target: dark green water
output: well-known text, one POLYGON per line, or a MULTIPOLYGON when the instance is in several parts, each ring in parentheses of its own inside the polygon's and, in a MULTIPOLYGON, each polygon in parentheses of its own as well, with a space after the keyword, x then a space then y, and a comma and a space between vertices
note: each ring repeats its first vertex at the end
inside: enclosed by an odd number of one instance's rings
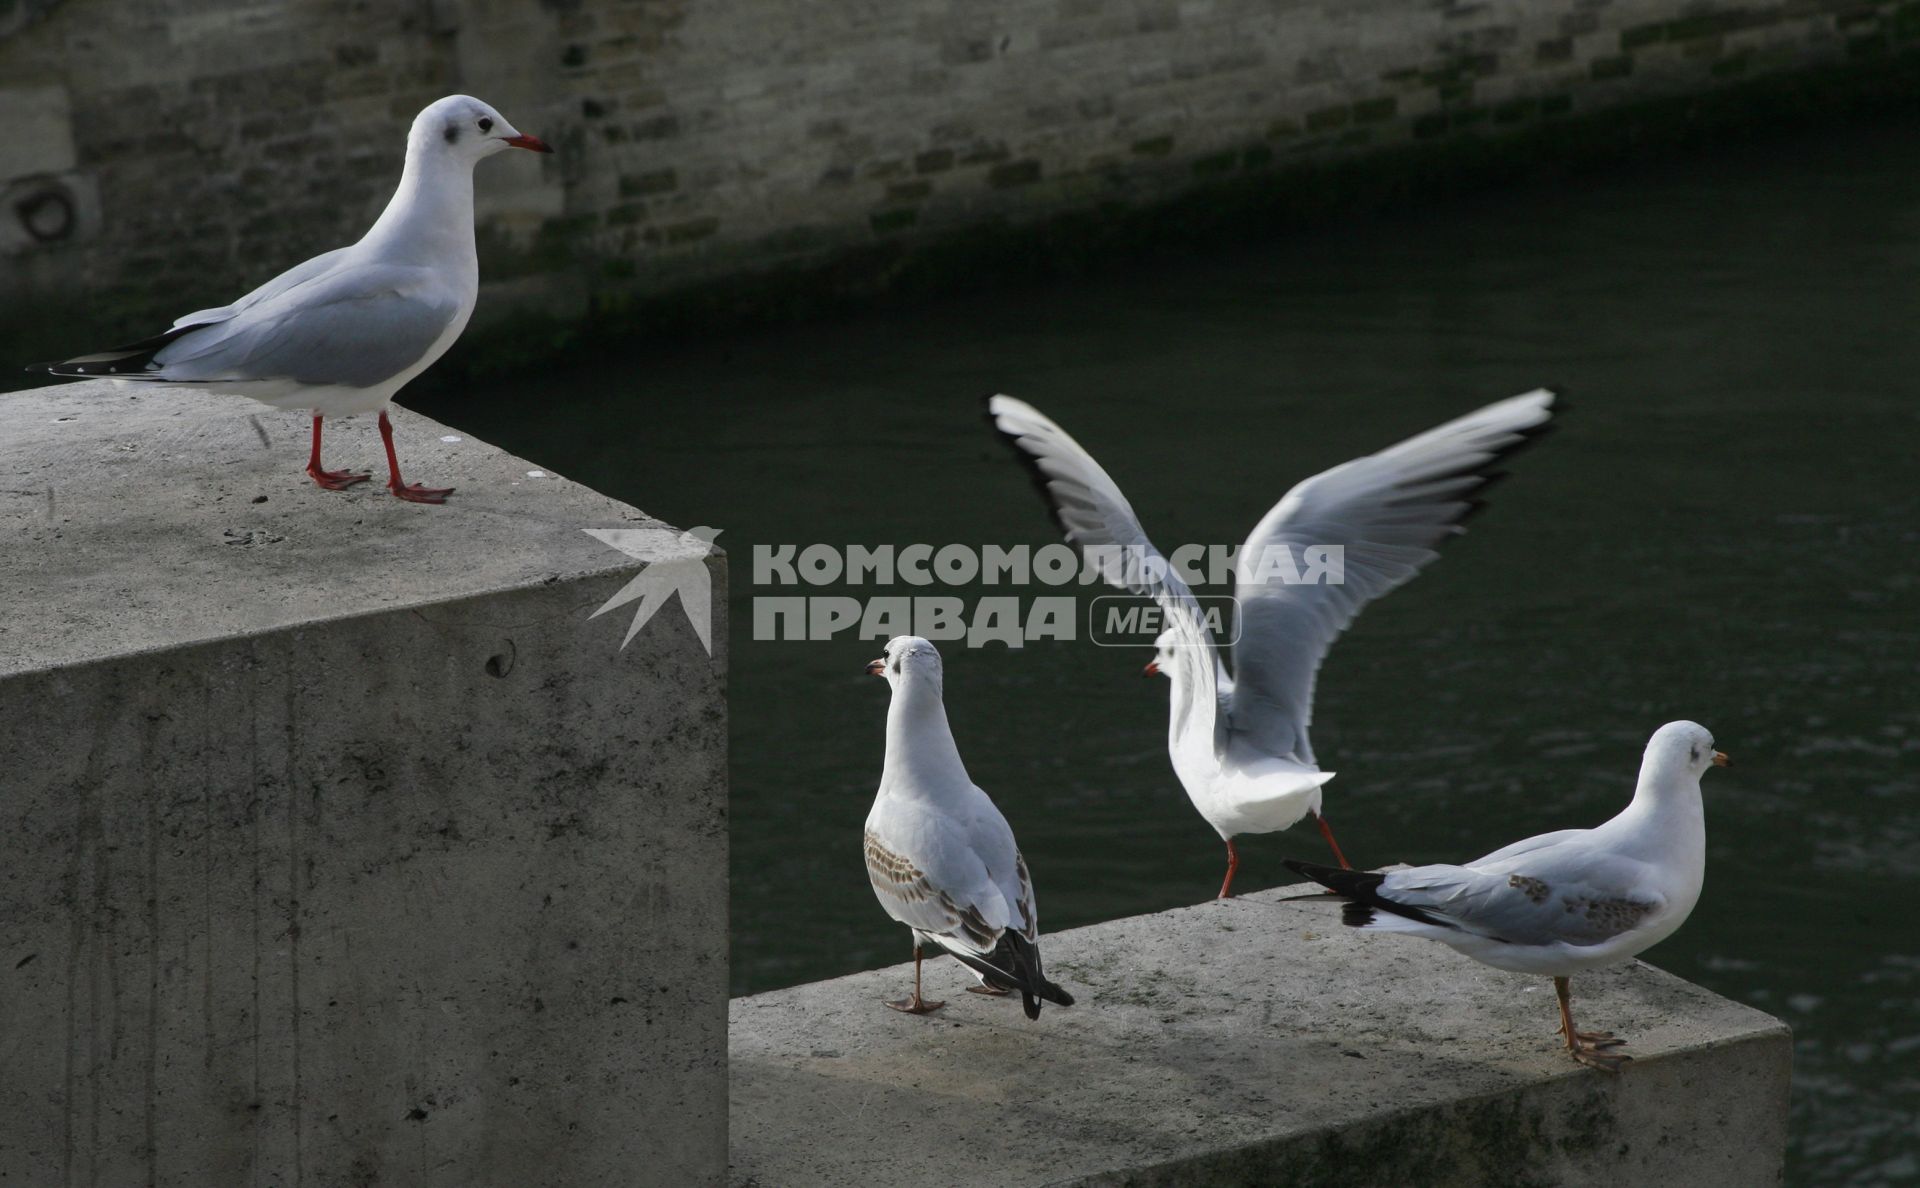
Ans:
MULTIPOLYGON (((1797 1033, 1792 1181, 1813 1186, 1914 1183, 1920 1094, 1920 828, 1915 772, 1920 752, 1920 377, 1920 128, 1883 127, 1669 162, 1556 189, 1500 193, 1080 285, 1005 293, 822 326, 659 349, 430 402, 427 410, 680 525, 716 525, 733 556, 734 989, 749 992, 905 959, 908 940, 871 900, 857 841, 879 770, 886 686, 860 674, 878 644, 752 642, 750 583, 752 543, 1034 543, 1056 539, 1026 479, 980 422, 978 399, 993 389, 1022 395, 1063 422, 1109 467, 1161 543, 1236 541, 1293 481, 1488 401, 1549 381, 1572 394, 1560 432, 1517 460, 1489 510, 1427 575, 1368 610, 1333 653, 1320 685, 1314 743, 1331 770, 1327 810, 1357 862, 1457 860, 1536 831, 1603 820, 1626 801, 1646 735, 1678 716, 1705 722, 1738 766, 1708 774, 1709 879, 1689 926, 1648 956, 1666 969, 1788 1019, 1797 1033)), ((949 712, 972 773, 1014 822, 1052 929, 1199 901, 1218 884, 1221 847, 1183 797, 1164 756, 1165 685, 1136 678, 1143 656, 1078 643, 947 651, 949 712)), ((1320 856, 1319 839, 1301 828, 1246 842, 1245 887, 1283 882, 1280 855, 1320 856)))

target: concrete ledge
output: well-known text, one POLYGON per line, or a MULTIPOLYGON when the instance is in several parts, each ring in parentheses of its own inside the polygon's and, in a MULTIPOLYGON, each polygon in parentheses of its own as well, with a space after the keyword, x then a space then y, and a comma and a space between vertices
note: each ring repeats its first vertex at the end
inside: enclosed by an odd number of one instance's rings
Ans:
MULTIPOLYGON (((409 480, 459 488, 444 508, 406 504, 384 492, 385 457, 371 416, 328 422, 325 461, 331 467, 373 472, 374 480, 345 492, 320 492, 304 475, 309 421, 244 400, 183 389, 120 388, 103 381, 13 392, 0 398, 0 532, 9 544, 0 558, 0 676, 72 663, 591 578, 636 573, 636 562, 578 530, 588 526, 664 527, 643 513, 431 420, 397 408, 393 413, 403 471, 409 480)), ((593 626, 617 647, 620 630, 609 617, 593 626)))
POLYGON ((1080 1001, 1029 1024, 1014 1005, 959 992, 967 981, 951 961, 928 966, 929 993, 949 1006, 927 1019, 897 1015, 879 1004, 911 983, 910 964, 736 1000, 731 1004, 731 1181, 742 1188, 886 1182, 891 1188, 976 1185, 1563 1185, 1678 1184, 1748 1188, 1781 1180, 1791 1052, 1785 1024, 1640 963, 1575 979, 1578 1018, 1628 1037, 1635 1060, 1618 1078, 1577 1067, 1559 1051, 1550 982, 1492 971, 1418 938, 1367 935, 1342 927, 1330 902, 1280 902, 1293 888, 1059 933, 1045 940, 1049 969, 1080 1001))
MULTIPOLYGON (((567 1186, 633 1183, 637 1166, 676 1186, 719 1182, 726 1134, 722 1037, 726 976, 724 621, 715 622, 713 658, 672 604, 621 651, 629 613, 587 617, 642 567, 580 529, 654 525, 641 513, 416 415, 396 418, 410 477, 461 488, 445 508, 403 504, 377 487, 323 493, 303 478, 305 418, 189 391, 135 392, 88 383, 0 398, 0 826, 0 1184, 567 1186)), ((365 468, 381 456, 370 418, 330 423, 328 464, 365 468)), ((724 557, 707 561, 723 615, 724 557)))

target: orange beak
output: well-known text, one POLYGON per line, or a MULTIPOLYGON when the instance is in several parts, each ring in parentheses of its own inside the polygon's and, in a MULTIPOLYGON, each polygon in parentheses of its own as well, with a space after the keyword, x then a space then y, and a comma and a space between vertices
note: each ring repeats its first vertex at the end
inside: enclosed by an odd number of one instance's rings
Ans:
POLYGON ((869 662, 865 668, 866 675, 877 676, 884 676, 885 662, 885 658, 880 658, 869 662))
POLYGON ((1731 759, 1726 753, 1718 751, 1713 751, 1712 760, 1713 765, 1720 767, 1730 767, 1732 763, 1731 759))
POLYGON ((1147 677, 1158 675, 1160 672, 1160 668, 1156 660, 1148 663, 1142 671, 1142 676, 1147 677))
POLYGON ((553 148, 535 136, 523 135, 503 138, 508 145, 540 153, 550 154, 554 152, 553 148))

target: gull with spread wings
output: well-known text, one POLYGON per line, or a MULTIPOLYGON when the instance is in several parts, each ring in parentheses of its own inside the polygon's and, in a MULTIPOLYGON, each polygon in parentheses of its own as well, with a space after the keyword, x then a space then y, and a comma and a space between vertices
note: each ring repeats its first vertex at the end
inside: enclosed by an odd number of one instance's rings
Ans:
POLYGON ((1543 388, 1480 409, 1375 454, 1349 461, 1295 485, 1259 522, 1234 559, 1239 634, 1229 674, 1192 590, 1154 547, 1115 480, 1070 435, 1032 406, 1004 394, 989 398, 988 418, 1030 468, 1066 539, 1087 553, 1127 554, 1124 564, 1102 566, 1112 584, 1155 599, 1166 623, 1147 673, 1166 675, 1172 683, 1168 745, 1173 767, 1193 803, 1226 844, 1228 865, 1218 896, 1228 898, 1239 863, 1236 835, 1279 831, 1311 814, 1342 867, 1348 865, 1321 810, 1321 788, 1335 773, 1321 770, 1308 736, 1317 673, 1330 646, 1366 604, 1414 578, 1479 505, 1475 496, 1497 478, 1499 461, 1545 431, 1557 396, 1543 388), (1275 550, 1340 548, 1344 568, 1339 582, 1288 582, 1288 568, 1266 563, 1275 550))

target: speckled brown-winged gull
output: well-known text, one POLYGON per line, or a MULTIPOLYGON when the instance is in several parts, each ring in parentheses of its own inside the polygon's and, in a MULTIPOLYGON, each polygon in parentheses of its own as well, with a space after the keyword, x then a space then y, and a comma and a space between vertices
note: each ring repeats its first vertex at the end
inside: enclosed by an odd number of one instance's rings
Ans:
POLYGON ((1009 824, 992 800, 971 781, 959 755, 944 710, 942 661, 935 647, 922 637, 902 636, 888 641, 884 656, 868 664, 867 672, 887 678, 891 688, 881 783, 864 831, 866 867, 876 896, 890 917, 912 929, 916 979, 911 997, 887 1005, 910 1014, 925 1014, 945 1005, 922 996, 921 963, 923 946, 932 945, 957 957, 981 982, 976 991, 998 995, 1019 992, 1028 1018, 1038 1018, 1042 1000, 1070 1007, 1074 997, 1046 978, 1040 954, 1036 903, 1032 881, 1009 824))

